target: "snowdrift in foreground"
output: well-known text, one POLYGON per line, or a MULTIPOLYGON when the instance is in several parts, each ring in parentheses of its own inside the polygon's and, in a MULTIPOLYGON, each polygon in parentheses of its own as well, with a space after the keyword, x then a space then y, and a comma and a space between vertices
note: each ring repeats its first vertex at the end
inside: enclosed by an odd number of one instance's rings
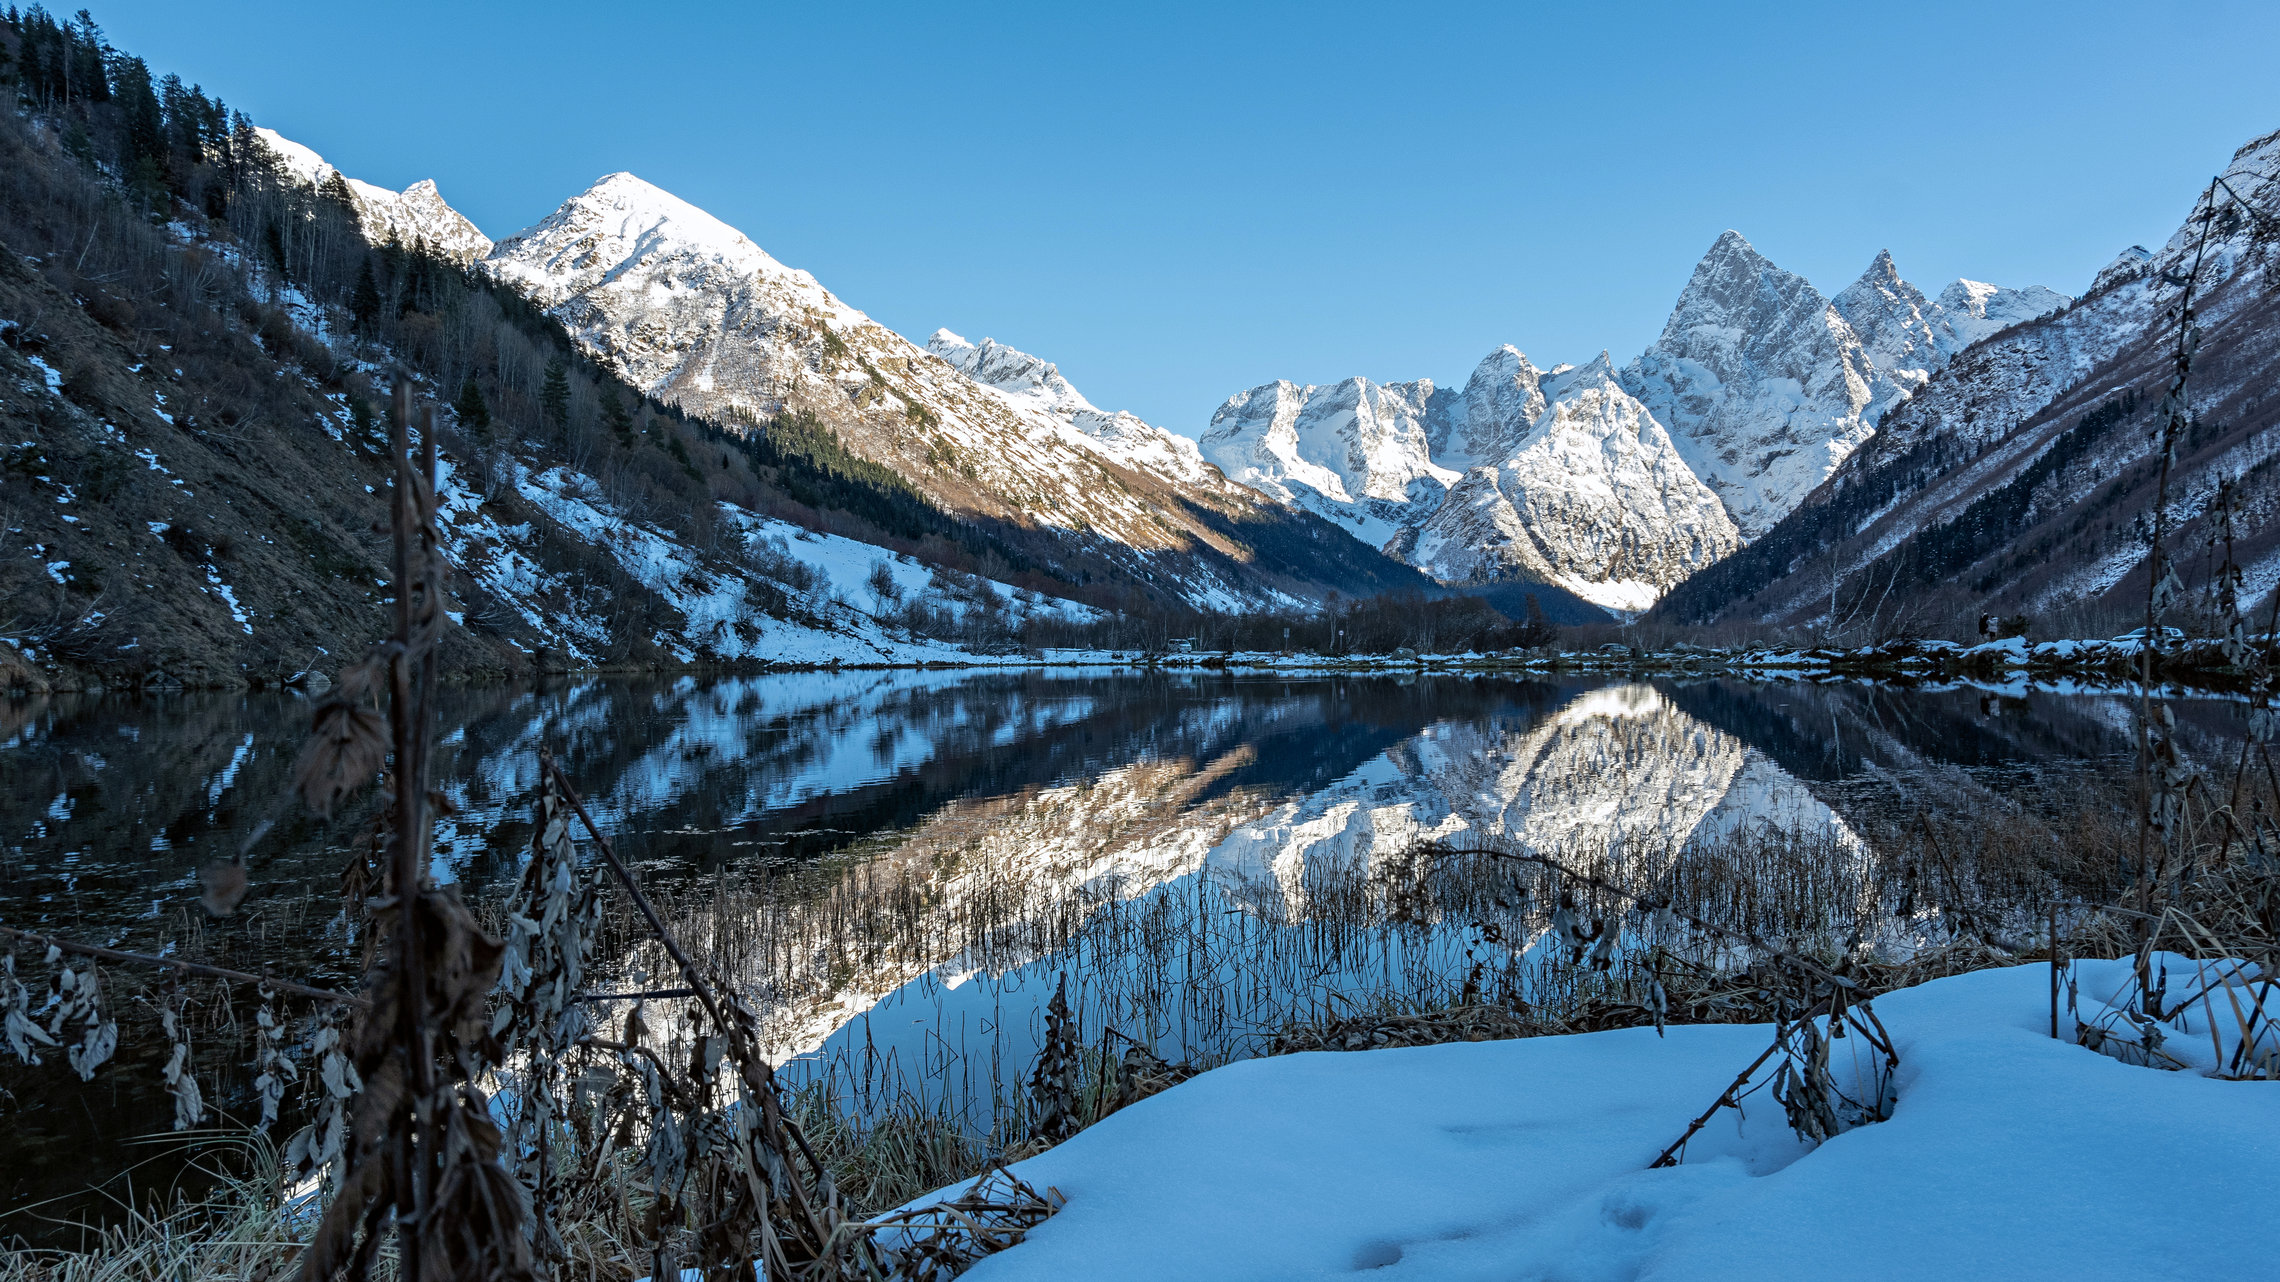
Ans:
MULTIPOLYGON (((1036 1187, 1057 1186, 1068 1205, 1019 1246, 981 1262, 968 1279, 1269 1279, 1347 1274, 1437 1279, 2221 1277, 2271 1253, 2265 1194, 2280 1178, 2280 1089, 2126 1065, 2048 1036, 2048 971, 2031 965, 1941 980, 1876 1002, 1901 1054, 1895 1117, 1804 1150, 1764 1090, 1712 1122, 1677 1169, 1643 1169, 1772 1039, 1768 1026, 1698 1026, 1409 1049, 1298 1055, 1233 1064, 1129 1108, 1012 1170, 1036 1187)), ((2076 966, 2084 1018, 2128 980, 2122 964, 2086 962, 2076 966)), ((2195 1009, 2169 1046, 2209 1052, 2205 1012, 2195 1009)))

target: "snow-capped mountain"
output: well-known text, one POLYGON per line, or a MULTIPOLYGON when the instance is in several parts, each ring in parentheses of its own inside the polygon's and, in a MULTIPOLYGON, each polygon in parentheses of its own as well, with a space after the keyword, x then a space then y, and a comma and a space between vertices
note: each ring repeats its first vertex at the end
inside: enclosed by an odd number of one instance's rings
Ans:
POLYGON ((1300 386, 1282 380, 1235 395, 1219 408, 1201 439, 1202 454, 1233 480, 1331 519, 1373 546, 1381 546, 1433 509, 1462 474, 1432 460, 1430 419, 1440 398, 1430 380, 1380 385, 1358 376, 1330 386, 1300 386))
POLYGON ((1623 370, 1622 382, 1668 430, 1694 472, 1720 495, 1745 539, 1761 534, 1870 435, 1875 373, 1869 355, 1845 320, 1805 278, 1776 267, 1736 232, 1726 231, 1699 262, 1657 341, 1623 370))
POLYGON ((1228 482, 1183 443, 1131 417, 1097 411, 1045 362, 995 345, 985 351, 946 334, 938 352, 922 350, 836 297, 807 272, 788 268, 722 221, 629 173, 606 176, 536 225, 497 244, 483 266, 557 318, 589 354, 650 395, 716 421, 757 424, 779 414, 809 414, 857 456, 885 466, 946 510, 1034 533, 1037 558, 1090 575, 1067 558, 1087 556, 1134 580, 1211 609, 1280 604, 1328 589, 1383 588, 1408 573, 1361 548, 1345 549, 1309 530, 1307 518, 1228 482))
POLYGON ((1872 435, 1881 416, 1966 347, 1994 332, 2065 306, 2068 298, 2040 286, 2014 290, 1958 279, 1933 302, 1901 277, 1889 253, 1880 253, 1861 278, 1830 301, 1804 278, 1775 266, 1737 232, 1724 232, 1699 262, 1657 341, 1622 371, 1622 381, 1666 427, 1693 470, 1721 496, 1746 542, 1771 528, 1872 435))
POLYGON ((1444 583, 1468 585, 1524 582, 1552 583, 1605 609, 1643 611, 1667 588, 1738 546, 1734 522, 1677 451, 1668 433, 1618 381, 1605 354, 1586 367, 1542 370, 1517 348, 1505 344, 1482 359, 1461 390, 1436 388, 1430 380, 1382 385, 1358 378, 1326 387, 1272 383, 1232 397, 1214 415, 1203 453, 1236 480, 1322 514, 1444 583))
POLYGON ((2124 250, 2095 276, 2089 293, 2095 294, 2143 274, 2152 258, 2151 252, 2141 245, 2132 245, 2124 250))
MULTIPOLYGON (((425 182, 398 194, 345 178, 310 150, 269 133, 264 141, 304 182, 343 185, 372 239, 425 244, 479 265, 556 317, 586 352, 647 394, 718 422, 756 425, 782 414, 809 416, 860 458, 883 465, 941 508, 1025 534, 1039 559, 1079 581, 1102 568, 1205 607, 1259 606, 1390 583, 1375 551, 1451 584, 1552 583, 1606 608, 1629 613, 1772 526, 1870 437, 1878 420, 1974 344, 2064 307, 2064 295, 1957 281, 1932 300, 1902 278, 1888 253, 1832 300, 1727 231, 1696 267, 1657 343, 1617 373, 1607 359, 1544 371, 1510 345, 1489 353, 1461 389, 1355 378, 1323 387, 1270 382, 1228 399, 1198 442, 1090 404, 1050 362, 987 339, 978 344, 942 329, 921 350, 716 218, 630 174, 610 174, 532 227, 493 246, 425 182), (1301 513, 1323 518, 1367 545, 1338 555, 1301 513)), ((2126 276, 2127 255, 2100 279, 2126 276)))
POLYGON ((1976 341, 2062 307, 2070 300, 2040 286, 2016 291, 1959 279, 1931 300, 1901 277, 1888 253, 1832 302, 1801 277, 1777 268, 1731 230, 1698 263, 1657 343, 1617 374, 1603 357, 1581 370, 1542 370, 1509 344, 1484 358, 1462 389, 1353 379, 1326 388, 1270 383, 1232 397, 1214 414, 1202 451, 1233 479, 1321 514, 1445 582, 1473 584, 1520 579, 1555 583, 1607 609, 1634 611, 1771 526, 1874 432, 1877 419, 1976 341))
POLYGON ((1150 424, 1127 412, 1098 410, 1071 385, 1054 364, 987 338, 977 345, 946 329, 935 330, 926 347, 976 382, 1002 393, 1018 411, 1072 430, 1074 439, 1124 466, 1176 478, 1190 484, 1223 489, 1226 479, 1203 459, 1196 441, 1150 424))
MULTIPOLYGON (((1619 384, 1605 352, 1588 365, 1532 379, 1524 390, 1499 384, 1514 415, 1539 406, 1532 425, 1499 461, 1472 468, 1424 523, 1406 550, 1409 560, 1442 582, 1492 582, 1524 575, 1558 584, 1586 600, 1616 611, 1640 612, 1689 574, 1727 555, 1739 544, 1736 530, 1717 497, 1689 470, 1661 425, 1619 384)), ((1507 347, 1482 364, 1484 371, 1518 357, 1517 368, 1532 374, 1532 366, 1507 347)), ((1510 433, 1501 427, 1485 436, 1500 448, 1510 433)))
POLYGON ((1519 349, 1508 344, 1498 348, 1478 365, 1464 386, 1458 403, 1438 416, 1430 426, 1432 454, 1443 466, 1463 470, 1507 460, 1546 409, 1541 372, 1519 349))
POLYGON ((2015 290, 1963 279, 1951 283, 1934 302, 1901 277, 1889 251, 1881 251, 1864 274, 1830 302, 1850 326, 1869 360, 1873 394, 1866 416, 1873 423, 1895 402, 1913 393, 1958 352, 2000 330, 2057 311, 2072 300, 2040 285, 2015 290))
POLYGON ((478 228, 443 200, 434 181, 424 179, 397 193, 344 175, 311 149, 263 127, 253 131, 287 171, 313 187, 321 187, 336 176, 342 181, 367 239, 376 244, 395 243, 408 248, 417 246, 462 263, 471 263, 489 254, 493 244, 478 228))
MULTIPOLYGON (((2090 293, 2048 314, 2031 315, 1957 353, 1880 421, 1878 436, 1751 548, 1691 582, 1667 604, 1678 619, 1751 617, 1801 622, 1855 612, 1854 603, 1902 584, 1908 610, 1941 620, 1991 610, 2037 616, 2144 598, 2146 542, 2159 467, 2149 448, 2174 367, 2176 306, 2207 234, 2192 306, 2201 332, 2189 395, 2193 425, 2180 442, 2169 486, 2175 552, 2189 585, 2215 563, 2207 510, 2221 478, 2236 477, 2243 507, 2233 534, 2250 598, 2280 583, 2280 494, 2267 431, 2280 411, 2265 392, 2280 369, 2272 351, 2274 274, 2268 226, 2280 217, 2280 133, 2254 140, 2235 153, 2211 216, 2189 217, 2158 253, 2134 246, 2098 273, 2090 293)), ((1973 322, 1993 328, 2009 317, 1996 297, 1973 322)), ((2022 296, 2010 306, 2033 312, 2048 300, 2022 296)))

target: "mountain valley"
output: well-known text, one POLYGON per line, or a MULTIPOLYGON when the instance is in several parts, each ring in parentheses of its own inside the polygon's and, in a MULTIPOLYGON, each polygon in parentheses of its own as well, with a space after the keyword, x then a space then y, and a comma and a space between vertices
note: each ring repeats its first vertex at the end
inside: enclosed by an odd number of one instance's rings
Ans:
MULTIPOLYGON (((1960 280, 1927 294, 1885 252, 1834 295, 1777 266, 1734 230, 1714 238, 1646 351, 1545 366, 1508 343, 1490 350, 1464 382, 1267 382, 1230 396, 1195 437, 1093 404, 1044 357, 944 329, 913 343, 706 212, 627 172, 605 175, 531 227, 494 241, 424 180, 397 192, 344 175, 318 153, 176 87, 163 110, 165 190, 126 187, 36 109, 5 126, 18 183, 0 230, 0 413, 11 441, 3 500, 18 552, 0 571, 15 609, 10 680, 228 681, 291 678, 342 652, 381 599, 316 600, 378 576, 369 530, 385 505, 382 409, 399 380, 439 422, 459 669, 727 663, 919 662, 1142 618, 1150 646, 1197 632, 1197 618, 1307 615, 1387 593, 1483 601, 1559 625, 1652 618, 1690 626, 1953 633, 1985 612, 2106 628, 2141 596, 2162 475, 2145 444, 2164 398, 2178 292, 2192 279, 2201 338, 2168 497, 2172 548, 2228 546, 2247 597, 2280 585, 2280 485, 2269 466, 2272 252, 2280 145, 2269 135, 2241 149, 2209 205, 2156 253, 2132 246, 2096 274, 2086 296, 1960 280), (56 211, 101 207, 91 240, 56 211)), ((2222 576, 2214 550, 2177 571, 2202 585, 2222 576)), ((148 146, 100 111, 107 147, 148 146)))

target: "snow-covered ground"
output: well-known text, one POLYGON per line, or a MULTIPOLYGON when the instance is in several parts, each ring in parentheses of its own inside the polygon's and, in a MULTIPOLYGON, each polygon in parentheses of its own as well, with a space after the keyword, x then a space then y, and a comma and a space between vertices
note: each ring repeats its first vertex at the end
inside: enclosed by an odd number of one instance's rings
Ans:
MULTIPOLYGON (((2048 971, 2033 965, 1938 980, 1875 1003, 1900 1053, 1894 1116, 1807 1148, 1763 1090, 1714 1120, 1675 1169, 1644 1169, 1772 1040, 1768 1026, 1697 1026, 1367 1052, 1305 1054, 1231 1064, 1131 1107, 1011 1170, 1068 1201, 1022 1243, 966 1273, 973 1282, 1060 1279, 1296 1279, 1359 1273, 1417 1279, 2198 1278, 2269 1275, 2273 1255, 2267 1194, 2280 1177, 2280 1090, 2132 1066, 2049 1036, 2048 971)), ((2083 1017, 2130 981, 2122 963, 2078 963, 2083 1017)), ((2195 1006, 2169 1045, 2207 1057, 2207 1014, 2195 1006)), ((1833 1069, 1842 1087, 1858 1037, 1839 1042, 1833 1069)))
MULTIPOLYGON (((937 571, 878 547, 764 517, 724 503, 719 515, 743 546, 745 564, 726 563, 701 554, 669 527, 629 519, 610 502, 595 479, 561 466, 535 471, 515 460, 505 464, 515 492, 566 530, 602 550, 682 615, 683 625, 658 639, 684 663, 702 656, 799 664, 849 663, 899 665, 975 662, 978 656, 953 644, 902 634, 880 620, 900 601, 920 597, 961 619, 987 588, 1013 627, 1034 616, 1085 622, 1098 615, 1092 608, 985 580, 950 576, 937 583, 937 571), (791 618, 772 617, 756 587, 772 579, 769 566, 789 575, 796 564, 809 583, 774 582, 795 605, 791 618), (885 598, 870 583, 873 569, 884 565, 894 586, 885 598)), ((590 659, 608 633, 601 618, 616 605, 590 586, 546 574, 524 549, 532 534, 527 526, 502 526, 456 468, 447 468, 439 489, 446 540, 462 567, 520 613, 529 626, 556 637, 573 659, 590 659)))

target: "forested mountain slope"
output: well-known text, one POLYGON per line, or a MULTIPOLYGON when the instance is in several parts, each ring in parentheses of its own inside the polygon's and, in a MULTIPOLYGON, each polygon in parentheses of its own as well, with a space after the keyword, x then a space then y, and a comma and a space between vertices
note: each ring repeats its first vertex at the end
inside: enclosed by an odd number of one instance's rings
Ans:
MULTIPOLYGON (((361 183, 107 43, 93 23, 58 24, 36 8, 0 26, 0 90, 20 105, 0 119, 0 383, 1 635, 32 656, 0 681, 232 683, 328 671, 382 630, 385 406, 398 369, 439 420, 457 627, 443 657, 452 671, 509 671, 553 664, 893 661, 948 657, 947 643, 1007 645, 1034 614, 1079 621, 1096 605, 1187 608, 1197 600, 1282 603, 1431 584, 1333 529, 1217 480, 1225 503, 1168 495, 1143 523, 1162 535, 1143 549, 1020 516, 964 510, 857 453, 811 408, 708 421, 626 384, 517 291, 473 269, 489 243, 425 182, 398 193, 361 183)), ((1007 420, 1006 398, 923 353, 915 358, 1007 420)), ((1106 469, 1087 489, 1115 500, 1146 488, 1128 467, 1090 453, 1106 469)))
POLYGON ((328 672, 383 631, 384 409, 395 368, 405 370, 420 404, 439 407, 455 618, 442 658, 450 671, 509 671, 549 665, 946 658, 941 638, 1006 639, 1029 612, 1082 612, 1035 590, 1057 586, 984 531, 968 527, 796 419, 728 434, 642 397, 578 357, 557 325, 505 290, 375 228, 368 204, 293 172, 241 115, 107 47, 92 24, 62 27, 34 9, 0 32, 20 109, 0 119, 0 470, 0 634, 15 643, 0 682, 225 683, 328 672))

